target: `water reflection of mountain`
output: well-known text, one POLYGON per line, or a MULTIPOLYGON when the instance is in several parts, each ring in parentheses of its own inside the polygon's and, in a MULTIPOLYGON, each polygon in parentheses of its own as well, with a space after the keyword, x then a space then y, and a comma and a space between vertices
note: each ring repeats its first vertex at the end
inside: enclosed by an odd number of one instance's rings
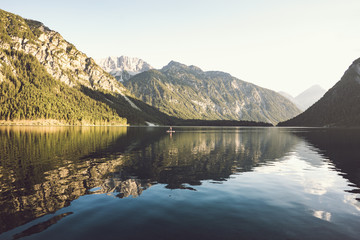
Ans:
POLYGON ((223 180, 229 177, 233 173, 245 171, 251 171, 254 166, 278 159, 285 155, 298 141, 298 139, 285 132, 281 132, 276 129, 228 129, 216 130, 212 129, 195 130, 183 129, 188 131, 178 132, 171 138, 168 136, 162 138, 158 141, 132 152, 124 157, 129 158, 122 167, 125 171, 142 179, 149 179, 153 182, 166 183, 168 188, 185 188, 184 184, 197 185, 201 184, 201 180, 223 180))
POLYGON ((360 129, 313 129, 307 130, 298 131, 293 134, 304 139, 319 150, 319 153, 323 155, 329 159, 334 165, 337 169, 344 173, 344 177, 357 186, 358 190, 356 191, 360 193, 360 129))
POLYGON ((101 151, 106 148, 116 139, 126 134, 126 128, 99 128, 39 127, 10 127, 1 127, 0 132, 0 204, 2 208, 0 218, 0 232, 8 230, 41 216, 55 211, 70 204, 71 201, 86 193, 91 186, 96 186, 103 175, 108 173, 120 160, 107 161, 101 158, 98 162, 80 160, 82 156, 101 151))
POLYGON ((54 212, 68 205, 74 200, 83 195, 94 193, 113 193, 119 197, 138 196, 145 189, 156 183, 164 183, 169 188, 190 188, 184 184, 196 185, 201 184, 201 180, 224 180, 234 173, 244 171, 251 171, 254 166, 278 159, 292 149, 299 139, 290 134, 273 129, 193 129, 187 128, 179 131, 171 137, 165 133, 163 128, 9 128, 0 128, 0 178, 1 182, 0 203, 2 210, 0 214, 0 221, 4 223, 0 228, 0 233, 9 230, 46 214, 54 212))

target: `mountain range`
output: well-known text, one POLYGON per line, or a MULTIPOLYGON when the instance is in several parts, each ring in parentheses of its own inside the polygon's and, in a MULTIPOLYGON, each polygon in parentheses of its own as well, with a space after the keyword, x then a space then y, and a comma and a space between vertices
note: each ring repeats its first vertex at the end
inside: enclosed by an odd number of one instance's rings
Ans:
POLYGON ((304 112, 297 116, 287 121, 277 124, 280 126, 297 126, 320 127, 360 127, 360 58, 353 62, 341 78, 331 89, 327 91, 323 97, 304 112))
POLYGON ((282 95, 287 98, 294 103, 297 107, 303 111, 304 111, 316 102, 325 94, 326 90, 321 87, 322 86, 317 85, 313 85, 295 97, 294 97, 289 94, 285 92, 278 92, 282 95))
POLYGON ((171 116, 183 119, 226 120, 242 120, 264 122, 276 124, 277 123, 295 116, 301 112, 294 104, 284 97, 275 92, 238 79, 227 73, 216 71, 211 71, 205 72, 195 66, 188 66, 171 60, 171 62, 158 71, 154 69, 137 74, 124 83, 125 87, 138 98, 150 105, 171 116))
MULTIPOLYGON (((66 40, 57 32, 50 29, 40 22, 23 18, 0 9, 0 124, 7 124, 11 121, 31 121, 54 120, 55 124, 90 125, 158 124, 163 125, 184 123, 189 124, 202 124, 204 120, 211 120, 209 124, 221 124, 221 121, 227 120, 226 125, 239 124, 235 121, 249 121, 244 125, 253 125, 257 122, 276 124, 280 126, 359 126, 360 120, 359 97, 360 85, 360 59, 354 61, 340 81, 319 100, 302 113, 289 99, 275 92, 236 78, 227 73, 216 71, 203 71, 199 68, 172 61, 161 69, 154 69, 147 63, 140 59, 125 57, 110 57, 97 61, 101 66, 66 40)), ((317 87, 312 88, 295 98, 305 107, 312 102, 321 95, 322 90, 317 87)))
POLYGON ((134 76, 123 83, 132 83, 125 86, 113 76, 97 65, 94 60, 78 50, 75 46, 67 41, 57 32, 50 29, 40 22, 23 18, 17 15, 1 10, 0 15, 1 20, 0 29, 0 121, 37 120, 52 119, 61 124, 99 125, 126 124, 173 124, 181 119, 261 121, 271 123, 276 123, 294 116, 300 111, 286 99, 274 92, 234 78, 228 74, 220 72, 204 72, 199 68, 192 66, 188 67, 178 63, 172 62, 160 71, 152 69, 150 65, 139 59, 123 57, 111 58, 100 61, 106 70, 123 80, 124 73, 134 76), (167 81, 168 88, 162 88, 162 84, 152 87, 152 83, 141 77, 160 73, 160 79, 167 81), (145 96, 146 92, 134 91, 140 87, 146 91, 166 90, 160 94, 145 96), (171 91, 173 99, 169 99, 167 94, 171 91), (122 71, 122 75, 118 75, 118 71, 122 71), (152 101, 142 101, 150 98, 152 101), (158 101, 164 103, 152 104, 158 101))

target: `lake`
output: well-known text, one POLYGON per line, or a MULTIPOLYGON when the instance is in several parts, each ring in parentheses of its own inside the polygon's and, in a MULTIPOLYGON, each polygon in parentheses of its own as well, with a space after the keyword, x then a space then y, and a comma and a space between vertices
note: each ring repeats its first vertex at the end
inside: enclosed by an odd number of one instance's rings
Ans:
POLYGON ((360 232, 360 131, 355 129, 276 128, 198 127, 175 127, 175 133, 169 135, 164 127, 0 127, 0 239, 232 239, 359 239, 360 232))

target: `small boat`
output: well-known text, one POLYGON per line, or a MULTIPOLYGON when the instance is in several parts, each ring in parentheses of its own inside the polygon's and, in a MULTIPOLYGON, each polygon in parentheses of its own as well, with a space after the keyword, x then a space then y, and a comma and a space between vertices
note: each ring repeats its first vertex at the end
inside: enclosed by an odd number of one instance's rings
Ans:
POLYGON ((174 133, 176 131, 171 128, 173 127, 170 127, 168 131, 167 129, 167 133, 174 133))

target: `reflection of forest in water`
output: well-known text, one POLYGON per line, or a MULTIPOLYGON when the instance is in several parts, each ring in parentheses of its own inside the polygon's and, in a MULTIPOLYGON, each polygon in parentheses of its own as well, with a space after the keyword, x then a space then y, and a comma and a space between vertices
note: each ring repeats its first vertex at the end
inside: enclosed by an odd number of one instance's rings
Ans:
POLYGON ((251 171, 252 167, 283 157, 299 140, 286 133, 280 133, 275 129, 260 129, 246 130, 230 129, 220 130, 208 129, 206 130, 201 130, 177 132, 171 139, 169 136, 164 137, 159 140, 130 153, 124 157, 128 159, 121 168, 125 171, 142 179, 149 179, 156 182, 167 184, 167 188, 184 188, 184 184, 197 185, 201 184, 201 180, 205 180, 209 179, 219 181, 226 179, 233 173, 245 171, 251 171))
POLYGON ((0 202, 2 209, 0 216, 0 221, 7 224, 0 225, 0 232, 4 232, 48 213, 54 212, 68 205, 75 199, 83 195, 93 193, 115 193, 117 197, 138 196, 145 189, 156 183, 164 183, 169 188, 184 188, 193 189, 185 184, 196 186, 206 179, 218 181, 226 179, 235 172, 250 171, 255 166, 279 159, 291 150, 298 143, 299 139, 288 133, 273 128, 263 129, 239 129, 233 128, 215 129, 185 128, 179 131, 171 137, 161 128, 85 127, 81 128, 61 127, 33 127, 27 128, 21 127, 15 128, 0 128, 0 175, 1 185, 0 202))
MULTIPOLYGON (((1 232, 23 224, 28 221, 59 209, 70 204, 71 201, 86 193, 87 189, 85 180, 90 180, 92 174, 101 174, 101 170, 96 172, 97 163, 87 160, 80 160, 83 156, 94 152, 98 152, 110 145, 116 139, 126 133, 127 128, 90 128, 50 127, 0 127, 0 179, 1 183, 0 204, 2 208, 0 219, 3 223, 0 227, 1 232)), ((111 169, 108 165, 105 169, 111 169)))

